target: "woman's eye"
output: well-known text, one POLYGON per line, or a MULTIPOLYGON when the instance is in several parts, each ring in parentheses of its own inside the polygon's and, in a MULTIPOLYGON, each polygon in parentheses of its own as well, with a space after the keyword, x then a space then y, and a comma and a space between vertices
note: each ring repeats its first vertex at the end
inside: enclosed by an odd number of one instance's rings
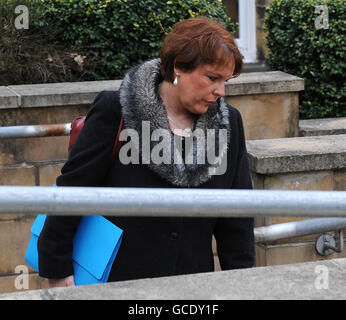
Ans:
POLYGON ((212 81, 216 81, 217 79, 217 77, 212 76, 208 76, 208 78, 212 81))

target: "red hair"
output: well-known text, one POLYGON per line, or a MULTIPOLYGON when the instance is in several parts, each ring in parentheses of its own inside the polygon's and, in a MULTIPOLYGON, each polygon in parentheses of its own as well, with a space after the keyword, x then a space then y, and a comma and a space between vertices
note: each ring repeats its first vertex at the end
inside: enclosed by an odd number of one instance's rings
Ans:
POLYGON ((232 35, 219 23, 204 17, 198 18, 192 18, 178 22, 173 28, 171 32, 166 36, 160 53, 161 63, 161 74, 164 80, 173 82, 174 76, 174 67, 184 70, 186 72, 191 72, 200 65, 207 64, 216 64, 231 68, 235 64, 233 76, 239 76, 242 70, 242 57, 232 35))

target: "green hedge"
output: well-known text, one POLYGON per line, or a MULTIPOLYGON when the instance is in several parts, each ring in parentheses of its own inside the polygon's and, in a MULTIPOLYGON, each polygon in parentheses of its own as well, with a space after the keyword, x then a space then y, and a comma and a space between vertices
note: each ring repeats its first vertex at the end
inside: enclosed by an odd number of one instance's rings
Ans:
MULTIPOLYGON (((49 55, 54 62, 61 62, 60 67, 65 66, 65 76, 67 81, 101 80, 122 78, 125 72, 133 65, 158 56, 164 35, 170 31, 174 23, 187 18, 201 15, 216 19, 224 24, 232 34, 236 32, 238 25, 232 23, 226 13, 225 8, 220 0, 77 0, 35 0, 31 5, 36 7, 38 13, 35 21, 36 35, 40 34, 41 39, 48 29, 50 34, 48 42, 54 49, 50 49, 49 55), (74 60, 80 61, 78 66, 74 60), (54 58, 50 52, 55 52, 54 58)), ((36 46, 38 57, 42 60, 42 51, 45 51, 45 61, 48 54, 47 47, 40 43, 36 46)), ((49 70, 52 75, 49 79, 41 79, 41 82, 55 82, 59 77, 55 71, 49 70)), ((34 1, 24 0, 22 4, 34 1)), ((43 63, 49 66, 49 60, 43 63)), ((29 80, 31 79, 22 79, 23 83, 29 80)), ((22 63, 22 71, 26 69, 22 63)), ((0 36, 0 45, 3 40, 0 36)), ((18 32, 22 35, 26 32, 18 32)), ((55 64, 50 61, 50 65, 55 64)), ((0 72, 0 82, 2 77, 0 72)))
POLYGON ((40 0, 1 0, 0 5, 0 85, 9 85, 39 83, 53 82, 76 81, 84 77, 87 73, 85 70, 81 71, 81 68, 75 60, 75 52, 78 52, 78 48, 57 41, 56 37, 61 27, 58 23, 48 19, 45 12, 46 8, 42 4, 40 0), (29 29, 15 29, 15 19, 19 17, 15 12, 15 8, 19 5, 24 5, 28 8, 29 14, 29 29))
POLYGON ((267 63, 272 69, 279 70, 304 78, 305 82, 305 91, 300 93, 300 118, 346 117, 346 83, 345 79, 346 67, 345 55, 346 49, 345 39, 346 29, 346 2, 342 0, 273 0, 266 12, 265 24, 266 38, 268 49, 267 63), (328 29, 320 28, 324 22, 319 20, 320 13, 315 13, 315 8, 319 5, 327 6, 328 12, 328 29))

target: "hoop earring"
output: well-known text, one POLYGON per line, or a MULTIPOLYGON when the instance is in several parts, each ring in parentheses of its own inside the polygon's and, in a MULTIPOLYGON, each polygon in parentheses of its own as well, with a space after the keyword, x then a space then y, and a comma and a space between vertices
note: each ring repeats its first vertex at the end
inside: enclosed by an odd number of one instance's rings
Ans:
POLYGON ((176 73, 176 76, 173 82, 173 85, 176 86, 177 86, 178 82, 178 79, 179 73, 176 73))

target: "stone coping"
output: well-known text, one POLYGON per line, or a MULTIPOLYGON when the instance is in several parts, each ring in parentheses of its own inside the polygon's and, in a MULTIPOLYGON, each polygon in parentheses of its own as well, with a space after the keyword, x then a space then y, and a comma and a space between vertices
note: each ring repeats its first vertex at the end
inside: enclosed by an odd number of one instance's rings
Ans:
MULTIPOLYGON (((71 82, 26 85, 4 86, 0 86, 0 109, 13 108, 40 107, 77 105, 86 104, 91 104, 98 93, 103 90, 117 90, 120 86, 122 80, 111 80, 105 81, 71 82)), ((243 73, 238 78, 232 79, 226 83, 226 95, 230 96, 235 95, 242 95, 272 93, 283 92, 294 92, 304 90, 304 80, 295 76, 279 71, 272 71, 270 72, 261 72, 243 73)))
POLYGON ((298 77, 284 72, 278 71, 269 71, 265 72, 257 72, 243 73, 238 77, 230 80, 226 83, 226 87, 225 92, 227 97, 228 96, 258 94, 270 93, 291 92, 298 92, 304 90, 304 79, 298 77))
POLYGON ((329 118, 323 119, 299 120, 299 126, 300 136, 308 136, 327 135, 346 134, 346 117, 342 117, 340 118, 329 118))
POLYGON ((274 299, 279 300, 346 300, 346 258, 343 259, 323 260, 315 262, 262 267, 178 276, 136 280, 85 286, 36 290, 3 294, 0 294, 0 300, 270 300, 274 299))
POLYGON ((11 86, 5 87, 4 86, 0 87, 0 109, 9 108, 44 107, 91 104, 98 93, 103 90, 115 90, 119 88, 122 81, 120 80, 115 80, 113 81, 95 81, 77 82, 55 83, 11 86))
POLYGON ((260 174, 270 174, 321 170, 346 169, 346 134, 339 135, 314 136, 274 139, 252 140, 246 142, 250 166, 251 170, 260 174))

